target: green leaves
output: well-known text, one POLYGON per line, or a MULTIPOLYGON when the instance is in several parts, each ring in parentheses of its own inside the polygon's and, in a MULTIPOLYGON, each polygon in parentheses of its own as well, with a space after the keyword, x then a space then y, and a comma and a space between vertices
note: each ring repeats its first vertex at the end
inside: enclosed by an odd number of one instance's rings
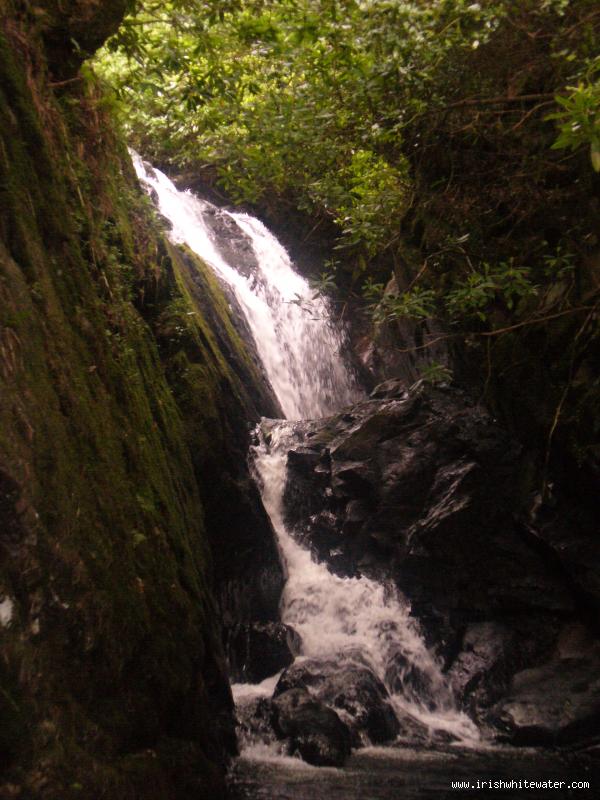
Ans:
POLYGON ((452 371, 445 365, 434 361, 422 370, 419 376, 419 381, 431 385, 436 385, 450 382, 453 377, 452 371))
POLYGON ((496 4, 482 6, 462 0, 398 3, 385 0, 364 4, 351 0, 238 0, 225 4, 210 0, 172 0, 164 4, 153 0, 140 3, 137 13, 129 18, 97 63, 128 107, 123 119, 134 145, 178 163, 208 163, 217 168, 220 183, 235 200, 256 202, 267 195, 292 196, 298 207, 333 220, 340 232, 340 246, 356 255, 357 263, 365 263, 389 245, 411 200, 411 181, 407 158, 401 153, 403 119, 425 110, 431 94, 429 86, 443 54, 464 40, 483 39, 496 4))
MULTIPOLYGON (((117 90, 131 143, 150 158, 199 171, 205 168, 233 201, 297 209, 337 232, 337 263, 315 282, 315 291, 332 295, 338 286, 363 286, 365 301, 377 320, 444 318, 458 330, 495 326, 572 292, 573 257, 549 249, 520 257, 510 246, 497 252, 485 244, 486 233, 470 215, 479 198, 452 194, 466 179, 454 171, 470 148, 481 155, 481 164, 494 163, 495 150, 518 160, 519 136, 525 142, 532 123, 533 154, 523 160, 522 171, 535 184, 549 162, 562 170, 563 157, 548 152, 552 130, 542 116, 556 94, 557 110, 547 118, 559 127, 554 149, 588 150, 593 169, 600 171, 600 68, 592 0, 545 0, 541 3, 506 0, 405 0, 143 0, 98 60, 99 70, 117 90), (406 236, 427 265, 408 292, 386 293, 381 279, 397 263, 406 236), (532 56, 521 75, 494 60, 495 47, 504 53, 515 37, 532 56), (426 161, 441 130, 448 136, 448 165, 439 155, 430 168, 426 161), (441 220, 439 238, 430 221, 449 207, 456 209, 448 226, 441 220), (414 186, 413 169, 430 184, 426 208, 422 186, 414 186), (428 235, 416 233, 422 224, 428 235)), ((500 208, 508 221, 517 220, 522 211, 499 193, 483 222, 491 231, 501 229, 500 208)))
POLYGON ((510 311, 514 310, 521 301, 536 295, 538 287, 532 282, 530 269, 523 267, 516 267, 512 261, 499 263, 498 265, 482 264, 480 270, 470 273, 465 280, 456 283, 445 299, 446 308, 452 320, 457 321, 472 318, 487 323, 492 308, 497 305, 502 305, 510 311))
MULTIPOLYGON (((399 294, 392 291, 386 292, 383 284, 368 279, 363 286, 363 296, 375 322, 381 322, 402 319, 423 320, 436 317, 445 316, 450 324, 464 325, 470 322, 490 323, 492 312, 500 307, 511 312, 517 309, 520 304, 537 295, 539 287, 532 281, 530 269, 516 266, 510 261, 492 265, 483 263, 478 271, 472 271, 464 279, 455 281, 451 289, 442 295, 433 288, 414 286, 408 291, 399 294)), ((558 255, 553 265, 558 269, 564 269, 562 258, 558 255)))
POLYGON ((372 316, 375 322, 387 322, 405 318, 417 320, 423 320, 437 316, 437 299, 435 290, 416 287, 409 291, 399 294, 391 292, 383 294, 379 300, 371 303, 372 316))
POLYGON ((566 149, 575 150, 583 146, 589 146, 590 160, 593 168, 596 172, 600 172, 600 77, 600 58, 598 56, 584 63, 585 78, 574 85, 565 87, 569 94, 556 96, 556 102, 562 109, 547 116, 548 120, 556 120, 559 128, 559 135, 553 145, 553 149, 566 149))

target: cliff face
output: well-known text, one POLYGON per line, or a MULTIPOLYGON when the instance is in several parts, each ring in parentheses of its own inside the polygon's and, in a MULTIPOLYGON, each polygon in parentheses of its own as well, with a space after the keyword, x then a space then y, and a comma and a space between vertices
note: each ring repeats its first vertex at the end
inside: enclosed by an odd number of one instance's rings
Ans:
MULTIPOLYGON (((137 186, 127 153, 113 133, 104 102, 92 78, 77 73, 78 65, 117 25, 126 4, 89 2, 4 5, 0 34, 0 797, 216 798, 221 796, 223 767, 235 747, 231 698, 225 674, 209 537, 231 546, 247 515, 253 514, 269 548, 270 530, 239 456, 246 449, 247 423, 273 403, 235 329, 219 287, 203 265, 165 242, 150 205, 137 186)), ((254 606, 277 607, 277 575, 264 597, 256 596, 254 606)), ((224 587, 243 584, 245 576, 226 574, 222 558, 216 565, 224 587)))

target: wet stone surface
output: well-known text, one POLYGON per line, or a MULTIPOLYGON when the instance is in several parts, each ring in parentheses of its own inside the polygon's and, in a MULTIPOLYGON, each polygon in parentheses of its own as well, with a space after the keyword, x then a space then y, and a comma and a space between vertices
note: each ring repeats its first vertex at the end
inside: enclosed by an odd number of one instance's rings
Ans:
POLYGON ((392 707, 388 693, 384 685, 367 665, 346 660, 329 660, 310 659, 294 664, 283 673, 275 689, 275 696, 293 689, 308 689, 313 695, 336 711, 350 728, 353 734, 353 746, 360 746, 362 737, 373 743, 383 743, 394 739, 400 731, 400 726, 392 707))

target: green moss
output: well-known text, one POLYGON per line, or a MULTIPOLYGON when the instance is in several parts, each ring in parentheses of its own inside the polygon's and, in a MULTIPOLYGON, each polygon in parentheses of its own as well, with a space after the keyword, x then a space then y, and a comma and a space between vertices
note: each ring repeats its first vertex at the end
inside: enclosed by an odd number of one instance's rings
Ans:
POLYGON ((234 327, 226 301, 207 266, 162 241, 155 216, 137 187, 124 146, 115 138, 92 83, 75 84, 60 104, 48 89, 42 70, 25 61, 41 53, 33 39, 30 53, 18 56, 6 35, 0 38, 0 200, 6 212, 0 225, 0 477, 16 487, 13 500, 0 510, 5 530, 14 532, 8 556, 0 560, 0 592, 15 600, 13 625, 3 632, 3 655, 12 672, 0 676, 0 689, 20 711, 9 718, 5 760, 0 769, 0 781, 21 785, 33 795, 44 784, 43 797, 186 797, 206 786, 218 797, 224 754, 232 735, 226 721, 230 702, 221 661, 220 635, 211 588, 211 559, 205 523, 203 475, 213 482, 246 447, 246 423, 268 399, 261 394, 259 374, 234 327), (180 779, 167 766, 175 748, 175 740, 180 779), (211 718, 226 720, 210 741, 211 718))

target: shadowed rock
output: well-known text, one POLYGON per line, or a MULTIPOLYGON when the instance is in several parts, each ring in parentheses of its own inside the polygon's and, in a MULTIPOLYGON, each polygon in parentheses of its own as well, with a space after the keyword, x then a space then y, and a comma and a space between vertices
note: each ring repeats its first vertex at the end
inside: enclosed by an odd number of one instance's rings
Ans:
POLYGON ((237 625, 229 639, 229 651, 230 673, 232 681, 239 682, 259 683, 266 678, 277 673, 292 663, 295 655, 299 652, 301 643, 299 635, 290 627, 282 623, 271 622, 263 623, 244 623, 237 625))
POLYGON ((275 697, 291 690, 303 689, 309 691, 311 695, 334 709, 353 732, 353 743, 358 745, 366 739, 371 743, 377 744, 389 741, 395 738, 400 728, 397 718, 389 702, 389 695, 384 685, 366 664, 344 658, 337 660, 327 660, 311 659, 295 663, 284 672, 275 688, 275 697))
POLYGON ((343 766, 351 751, 351 736, 350 731, 337 714, 303 689, 290 689, 274 699, 272 722, 274 730, 278 738, 288 740, 288 748, 290 753, 298 752, 304 760, 316 766, 343 766))
MULTIPOLYGON (((294 537, 340 576, 365 576, 383 582, 392 580, 411 603, 412 613, 419 619, 427 643, 442 657, 456 693, 464 708, 480 719, 505 694, 515 673, 549 660, 556 645, 557 633, 565 621, 580 619, 587 598, 593 590, 592 564, 598 563, 598 546, 583 532, 587 550, 569 548, 553 547, 550 539, 558 524, 544 528, 539 536, 516 516, 524 507, 519 477, 520 448, 486 411, 461 391, 450 386, 420 386, 407 391, 402 381, 390 381, 375 390, 370 399, 327 419, 303 423, 298 431, 298 447, 290 448, 284 504, 286 522, 294 537), (591 556, 584 570, 582 552, 591 556)), ((423 699, 430 693, 424 677, 397 664, 390 666, 402 684, 393 690, 423 699)))
POLYGON ((596 652, 585 657, 558 659, 539 667, 522 671, 514 676, 508 697, 494 708, 490 716, 491 721, 505 731, 505 736, 510 742, 520 745, 560 745, 578 743, 597 737, 600 732, 600 652, 596 652))

